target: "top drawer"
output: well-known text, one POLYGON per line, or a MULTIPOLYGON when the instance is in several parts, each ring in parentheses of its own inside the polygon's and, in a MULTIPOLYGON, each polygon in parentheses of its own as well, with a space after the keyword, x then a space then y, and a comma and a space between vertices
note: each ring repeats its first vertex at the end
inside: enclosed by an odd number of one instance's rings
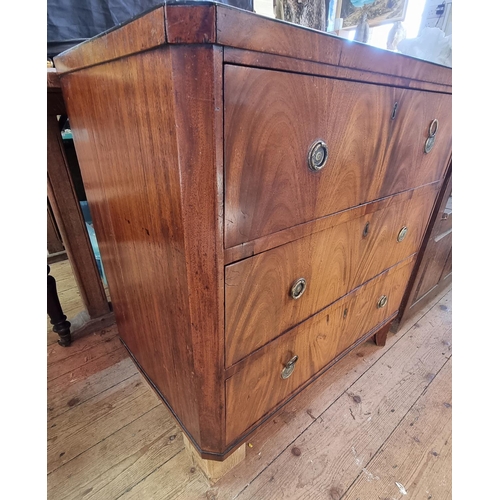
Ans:
POLYGON ((225 120, 225 248, 231 247, 319 217, 440 179, 444 171, 451 149, 451 95, 442 94, 245 67, 226 65, 224 86, 225 120), (439 125, 432 150, 424 154, 424 146, 429 135, 429 127, 435 118, 439 125), (311 149, 320 140, 324 142, 328 154, 324 166, 317 171, 312 168, 322 165, 323 147, 311 149))

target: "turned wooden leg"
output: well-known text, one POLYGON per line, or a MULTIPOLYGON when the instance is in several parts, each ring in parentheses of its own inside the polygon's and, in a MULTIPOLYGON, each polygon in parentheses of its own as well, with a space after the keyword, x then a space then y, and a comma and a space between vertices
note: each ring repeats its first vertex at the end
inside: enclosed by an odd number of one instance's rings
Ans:
POLYGON ((56 282, 54 277, 50 276, 50 267, 47 265, 47 311, 50 321, 53 326, 53 331, 58 334, 60 338, 58 342, 60 345, 66 347, 71 345, 71 336, 70 331, 71 323, 67 319, 63 312, 57 293, 56 282))
POLYGON ((373 337, 374 341, 377 346, 385 346, 388 332, 389 332, 392 322, 390 322, 382 327, 373 337))

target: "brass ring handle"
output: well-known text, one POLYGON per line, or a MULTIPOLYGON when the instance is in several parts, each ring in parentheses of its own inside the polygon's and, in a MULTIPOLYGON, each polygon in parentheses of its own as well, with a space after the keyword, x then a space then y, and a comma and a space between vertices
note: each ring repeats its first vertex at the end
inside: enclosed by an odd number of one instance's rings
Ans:
POLYGON ((322 140, 316 140, 311 146, 308 153, 308 167, 313 171, 319 171, 325 166, 328 156, 328 149, 326 143, 322 140))
POLYGON ((388 297, 385 295, 383 295, 378 299, 377 304, 377 308, 382 308, 386 306, 388 301, 388 297))
POLYGON ((296 300, 300 298, 304 293, 305 292, 307 283, 305 278, 299 278, 299 279, 295 281, 290 290, 290 294, 292 298, 296 300))
POLYGON ((427 154, 431 151, 434 145, 436 138, 437 130, 438 132, 439 123, 437 119, 434 119, 431 123, 429 127, 429 134, 424 146, 424 153, 427 154))
POLYGON ((397 241, 400 242, 404 240, 408 232, 408 228, 405 226, 403 226, 400 230, 397 237, 397 241))
POLYGON ((298 359, 298 355, 294 355, 285 365, 281 372, 281 377, 282 379, 286 379, 290 377, 290 376, 293 372, 295 368, 295 365, 298 359))
POLYGON ((438 130, 439 124, 438 120, 436 119, 434 119, 431 123, 429 129, 429 137, 435 137, 436 134, 438 130))

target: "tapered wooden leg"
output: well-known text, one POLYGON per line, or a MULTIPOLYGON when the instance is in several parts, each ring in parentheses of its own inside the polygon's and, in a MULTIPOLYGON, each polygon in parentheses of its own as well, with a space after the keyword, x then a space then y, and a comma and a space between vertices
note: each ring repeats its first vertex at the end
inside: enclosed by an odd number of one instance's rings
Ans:
POLYGON ((57 293, 56 282, 54 277, 50 276, 50 267, 47 265, 47 311, 50 321, 53 326, 53 331, 58 334, 60 338, 58 342, 60 345, 66 347, 71 345, 71 336, 70 331, 71 323, 67 319, 63 312, 57 293))
POLYGON ((373 337, 374 341, 377 346, 385 346, 388 332, 389 332, 392 322, 390 322, 381 328, 373 337))

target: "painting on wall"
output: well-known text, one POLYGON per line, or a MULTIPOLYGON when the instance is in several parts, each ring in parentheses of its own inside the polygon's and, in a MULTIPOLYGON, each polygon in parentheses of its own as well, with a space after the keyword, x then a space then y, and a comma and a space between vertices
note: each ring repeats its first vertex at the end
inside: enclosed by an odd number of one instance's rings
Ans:
POLYGON ((388 23, 393 23, 397 21, 403 21, 406 14, 408 0, 339 0, 340 5, 340 9, 339 17, 343 18, 343 24, 342 29, 350 29, 355 28, 361 21, 363 16, 366 12, 368 22, 371 27, 388 23))

